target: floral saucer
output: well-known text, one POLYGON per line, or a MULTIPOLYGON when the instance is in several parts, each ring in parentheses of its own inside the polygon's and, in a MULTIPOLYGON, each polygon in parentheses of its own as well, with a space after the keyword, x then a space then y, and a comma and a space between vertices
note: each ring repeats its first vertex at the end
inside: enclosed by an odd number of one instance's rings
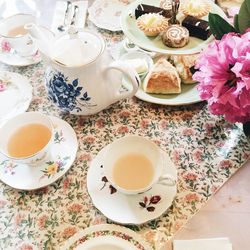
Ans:
POLYGON ((7 159, 0 155, 0 180, 10 186, 17 189, 26 190, 32 190, 41 188, 45 186, 49 185, 57 180, 65 174, 70 168, 75 159, 78 146, 76 135, 72 127, 66 122, 61 119, 54 117, 50 117, 52 121, 55 130, 54 139, 52 143, 50 155, 49 159, 41 163, 36 166, 31 166, 23 164, 17 164, 7 159))
POLYGON ((129 250, 152 250, 148 243, 145 242, 140 235, 131 230, 127 228, 115 225, 109 224, 102 224, 87 228, 77 233, 68 240, 60 250, 72 249, 85 250, 129 250))
POLYGON ((88 8, 89 16, 89 20, 94 23, 97 27, 108 30, 113 31, 120 31, 122 30, 120 24, 120 17, 122 12, 131 1, 132 0, 97 0, 88 8))
POLYGON ((12 52, 1 52, 0 55, 0 61, 8 65, 13 66, 19 66, 19 67, 23 66, 27 66, 39 63, 41 61, 41 57, 39 53, 38 52, 35 54, 29 57, 23 57, 19 55, 14 51, 10 51, 12 52))
MULTIPOLYGON (((103 167, 104 157, 109 145, 100 151, 96 157, 92 162, 87 175, 87 188, 90 196, 95 207, 103 213, 106 217, 115 222, 122 224, 141 224, 157 218, 160 216, 170 207, 177 192, 177 186, 166 187, 166 186, 159 184, 154 185, 151 189, 144 193, 136 195, 126 195, 119 192, 111 185, 104 174, 103 167)), ((170 174, 175 177, 177 177, 177 171, 170 159, 167 164, 166 173, 170 174)))
POLYGON ((0 124, 6 119, 21 113, 25 112, 28 108, 32 99, 32 87, 29 82, 27 78, 19 74, 5 71, 0 71, 0 124))

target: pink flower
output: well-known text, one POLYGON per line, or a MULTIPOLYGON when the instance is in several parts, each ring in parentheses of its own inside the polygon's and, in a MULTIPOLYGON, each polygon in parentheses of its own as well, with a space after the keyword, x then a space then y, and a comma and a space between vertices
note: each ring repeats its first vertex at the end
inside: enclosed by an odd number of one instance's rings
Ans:
POLYGON ((126 118, 130 116, 132 114, 128 111, 123 111, 119 113, 119 116, 122 118, 126 118))
POLYGON ((190 128, 185 128, 182 133, 183 133, 184 136, 191 136, 195 134, 194 130, 190 128))
POLYGON ((219 165, 221 169, 228 169, 232 167, 232 165, 231 161, 227 160, 222 160, 219 165))
POLYGON ((210 44, 207 49, 203 51, 197 61, 196 66, 199 70, 193 75, 193 79, 201 83, 197 86, 201 99, 208 101, 208 106, 211 113, 218 115, 224 115, 226 120, 233 122, 245 122, 250 120, 250 48, 249 44, 250 40, 250 29, 244 34, 242 35, 234 33, 230 33, 223 36, 221 40, 217 40, 210 44))
POLYGON ((8 202, 4 200, 0 200, 0 209, 4 207, 7 203, 8 202))
POLYGON ((105 125, 105 120, 101 118, 97 120, 96 123, 97 128, 103 128, 105 125))
POLYGON ((86 137, 84 139, 84 143, 89 144, 93 144, 95 140, 95 138, 91 136, 86 137))
POLYGON ((143 119, 140 124, 142 129, 147 129, 150 124, 150 121, 145 119, 143 119))
POLYGON ((86 153, 82 154, 81 154, 79 158, 80 161, 91 161, 91 159, 92 159, 90 154, 86 153))
POLYGON ((75 213, 79 213, 82 209, 82 205, 80 204, 74 204, 70 206, 68 210, 71 212, 75 213))
POLYGON ((2 83, 0 83, 0 92, 3 92, 6 88, 6 86, 2 83))
POLYGON ((74 227, 72 226, 68 226, 70 227, 65 228, 63 232, 62 233, 62 237, 66 239, 70 237, 76 233, 77 231, 78 230, 74 227))
POLYGON ((10 52, 11 48, 10 44, 8 44, 10 43, 4 40, 2 40, 1 43, 1 48, 3 52, 10 52))
POLYGON ((181 157, 180 156, 180 152, 176 150, 174 150, 172 154, 172 159, 174 162, 174 163, 178 164, 178 162, 179 162, 181 157))
POLYGON ((22 214, 18 213, 14 218, 14 222, 15 226, 19 226, 25 218, 24 214, 22 214))
POLYGON ((120 126, 117 130, 118 133, 120 134, 124 134, 129 132, 129 130, 127 126, 120 126))
POLYGON ((193 156, 194 160, 198 161, 196 162, 201 162, 202 158, 202 152, 201 151, 197 149, 198 150, 193 151, 193 156))
POLYGON ((191 203, 199 201, 199 199, 198 195, 194 193, 189 193, 191 194, 187 194, 185 197, 186 202, 191 203))
POLYGON ((44 215, 42 215, 42 216, 38 218, 38 225, 40 229, 46 228, 45 227, 47 219, 48 221, 48 216, 44 215))
POLYGON ((188 173, 188 174, 184 176, 184 178, 185 180, 194 181, 197 179, 197 175, 192 173, 188 173))
POLYGON ((24 243, 17 249, 20 250, 33 250, 33 246, 29 244, 25 243, 24 243))

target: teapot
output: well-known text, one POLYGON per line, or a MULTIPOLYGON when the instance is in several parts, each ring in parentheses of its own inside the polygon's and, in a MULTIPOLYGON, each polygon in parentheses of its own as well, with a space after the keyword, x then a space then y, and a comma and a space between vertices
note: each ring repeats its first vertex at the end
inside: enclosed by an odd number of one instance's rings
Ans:
MULTIPOLYGON (((104 39, 98 34, 89 30, 77 30, 71 27, 68 32, 59 37, 54 39, 52 43, 49 47, 45 44, 47 49, 42 49, 41 53, 47 66, 45 73, 45 84, 49 98, 63 111, 78 115, 91 115, 99 112, 114 103, 125 98, 130 98, 137 92, 140 80, 138 75, 135 70, 125 63, 119 60, 114 61, 108 53, 104 39), (122 76, 131 83, 131 88, 122 91, 122 76)), ((31 28, 30 32, 34 37, 34 33, 31 28)), ((35 37, 38 41, 39 45, 39 37, 35 37)), ((44 41, 40 41, 42 45, 44 41)))

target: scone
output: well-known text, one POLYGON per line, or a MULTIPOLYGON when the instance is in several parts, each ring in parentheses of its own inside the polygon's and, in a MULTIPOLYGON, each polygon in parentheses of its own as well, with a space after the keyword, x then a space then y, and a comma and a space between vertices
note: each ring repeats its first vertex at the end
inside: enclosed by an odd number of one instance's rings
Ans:
POLYGON ((168 62, 166 58, 162 57, 154 64, 154 65, 149 72, 144 81, 143 86, 144 91, 148 93, 161 94, 173 94, 180 93, 181 91, 181 80, 176 69, 172 64, 168 62))
POLYGON ((156 36, 168 27, 168 19, 157 13, 148 13, 150 14, 145 14, 139 17, 136 22, 139 29, 145 33, 145 35, 150 36, 156 36))
POLYGON ((190 69, 191 68, 194 66, 197 59, 199 55, 199 53, 191 55, 172 55, 170 58, 176 68, 179 75, 182 81, 182 83, 187 84, 192 84, 196 82, 192 79, 192 75, 193 75, 190 69))

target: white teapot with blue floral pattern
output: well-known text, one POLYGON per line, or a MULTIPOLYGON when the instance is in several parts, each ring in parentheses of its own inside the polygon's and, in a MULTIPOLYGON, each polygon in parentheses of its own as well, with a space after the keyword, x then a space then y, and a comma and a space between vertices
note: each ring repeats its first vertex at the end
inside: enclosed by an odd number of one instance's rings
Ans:
POLYGON ((107 52, 105 42, 101 36, 91 31, 85 30, 80 32, 75 30, 72 30, 55 40, 47 55, 43 53, 48 65, 45 74, 45 81, 48 94, 50 99, 61 109, 72 114, 83 115, 89 115, 94 114, 104 109, 114 103, 122 99, 131 97, 137 92, 139 83, 139 78, 135 70, 131 68, 122 61, 113 61, 107 52), (131 83, 131 89, 121 91, 122 87, 122 76, 131 83))

